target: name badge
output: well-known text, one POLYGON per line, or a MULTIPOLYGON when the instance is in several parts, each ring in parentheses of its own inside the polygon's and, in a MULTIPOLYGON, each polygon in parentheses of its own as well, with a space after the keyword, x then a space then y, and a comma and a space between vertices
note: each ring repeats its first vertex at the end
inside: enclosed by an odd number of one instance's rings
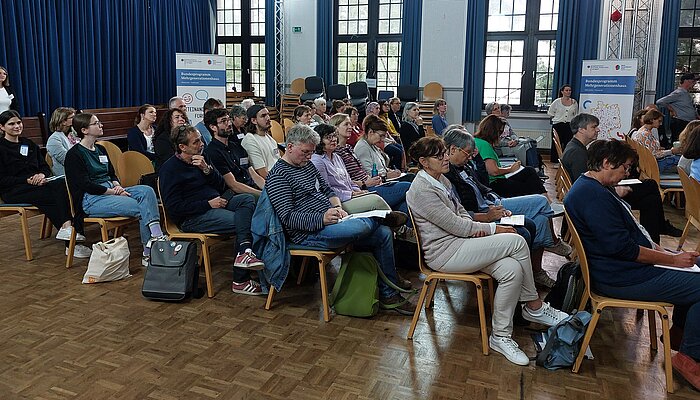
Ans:
POLYGON ((276 146, 273 150, 273 154, 278 155, 279 153, 279 148, 276 148, 276 146))
POLYGON ((461 171, 459 174, 462 179, 466 181, 467 181, 469 177, 468 176, 466 172, 465 171, 461 171))
POLYGON ((247 167, 248 165, 248 157, 241 157, 239 161, 239 164, 243 167, 247 167))
POLYGON ((20 146, 20 153, 21 155, 26 157, 28 154, 29 150, 29 146, 25 144, 24 144, 20 146))
POLYGON ((99 155, 99 159, 100 163, 105 164, 109 163, 108 162, 108 158, 107 155, 99 155))
POLYGON ((316 191, 319 191, 320 189, 320 184, 317 178, 315 182, 315 187, 316 191))
POLYGON ((238 139, 241 140, 245 137, 245 134, 243 133, 239 133, 237 136, 238 139))

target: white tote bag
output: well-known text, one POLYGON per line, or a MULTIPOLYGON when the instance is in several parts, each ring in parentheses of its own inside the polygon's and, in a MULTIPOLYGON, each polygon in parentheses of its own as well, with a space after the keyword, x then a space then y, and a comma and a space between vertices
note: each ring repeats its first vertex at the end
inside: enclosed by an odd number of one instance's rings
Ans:
POLYGON ((95 283, 120 280, 131 276, 129 272, 129 259, 130 255, 127 239, 123 237, 119 237, 105 242, 100 242, 93 244, 93 250, 89 260, 87 270, 83 278, 82 283, 95 283))

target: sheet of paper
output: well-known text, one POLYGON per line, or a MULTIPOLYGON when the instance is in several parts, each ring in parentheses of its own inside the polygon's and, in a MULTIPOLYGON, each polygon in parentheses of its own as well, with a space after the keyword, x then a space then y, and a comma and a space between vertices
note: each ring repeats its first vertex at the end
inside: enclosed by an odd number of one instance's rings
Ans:
POLYGON ((520 172, 525 168, 521 165, 519 169, 513 172, 508 173, 504 175, 506 177, 504 178, 509 178, 520 172))
POLYGON ((405 176, 407 174, 402 172, 398 177, 392 178, 388 178, 385 180, 390 181, 391 181, 399 179, 405 176))
POLYGON ((64 178, 66 176, 64 175, 55 175, 57 176, 52 176, 45 179, 48 181, 52 181, 58 179, 64 178))
POLYGON ((691 267, 687 268, 676 267, 672 266, 661 265, 655 264, 654 267, 667 269, 679 271, 684 272, 696 273, 700 273, 700 268, 697 264, 691 267))
POLYGON ((513 215, 509 217, 502 217, 498 223, 500 225, 522 226, 524 225, 524 215, 513 215))
POLYGON ((339 222, 341 222, 352 219, 359 218, 365 218, 374 217, 385 218, 388 213, 389 215, 390 211, 388 210, 372 210, 374 211, 369 211, 361 213, 351 214, 339 220, 339 222))
POLYGON ((638 179, 623 179, 625 180, 621 180, 617 185, 618 186, 625 186, 637 184, 641 184, 643 182, 638 179))

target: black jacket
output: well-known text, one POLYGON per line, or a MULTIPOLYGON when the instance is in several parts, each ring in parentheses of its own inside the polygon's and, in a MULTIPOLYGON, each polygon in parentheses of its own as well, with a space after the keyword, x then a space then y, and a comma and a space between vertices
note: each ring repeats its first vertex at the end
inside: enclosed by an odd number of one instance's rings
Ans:
POLYGON ((483 197, 488 199, 490 193, 496 194, 491 188, 482 184, 476 176, 475 172, 467 165, 462 169, 450 164, 450 171, 444 175, 452 184, 460 199, 462 206, 468 211, 475 212, 481 212, 478 208, 478 204, 475 193, 472 187, 458 175, 463 171, 473 178, 483 197))

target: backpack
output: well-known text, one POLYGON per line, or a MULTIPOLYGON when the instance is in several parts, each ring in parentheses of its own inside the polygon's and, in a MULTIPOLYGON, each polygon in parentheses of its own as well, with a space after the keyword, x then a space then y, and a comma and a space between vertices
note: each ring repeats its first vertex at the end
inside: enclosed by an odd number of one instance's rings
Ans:
MULTIPOLYGON (((385 276, 373 255, 366 252, 351 252, 343 255, 340 269, 330 296, 329 302, 337 314, 358 317, 370 317, 376 315, 380 306, 379 295, 378 278, 382 279, 388 286, 400 292, 416 294, 417 290, 407 290, 399 288, 385 276)), ((404 302, 390 305, 382 304, 382 308, 389 309, 400 306, 404 302)))
POLYGON ((555 284, 545 298, 544 301, 549 303, 553 307, 569 314, 578 307, 585 289, 585 283, 582 276, 580 265, 576 262, 567 262, 559 270, 555 284))
POLYGON ((142 295, 146 298, 153 300, 168 301, 181 301, 191 296, 195 297, 199 296, 198 289, 199 273, 197 246, 194 242, 184 241, 159 240, 152 242, 149 264, 144 275, 142 290, 142 295))
POLYGON ((546 335, 546 345, 538 354, 536 358, 536 365, 543 367, 550 370, 572 367, 579 353, 586 330, 591 318, 591 314, 586 311, 577 311, 556 325, 549 328, 546 335))

